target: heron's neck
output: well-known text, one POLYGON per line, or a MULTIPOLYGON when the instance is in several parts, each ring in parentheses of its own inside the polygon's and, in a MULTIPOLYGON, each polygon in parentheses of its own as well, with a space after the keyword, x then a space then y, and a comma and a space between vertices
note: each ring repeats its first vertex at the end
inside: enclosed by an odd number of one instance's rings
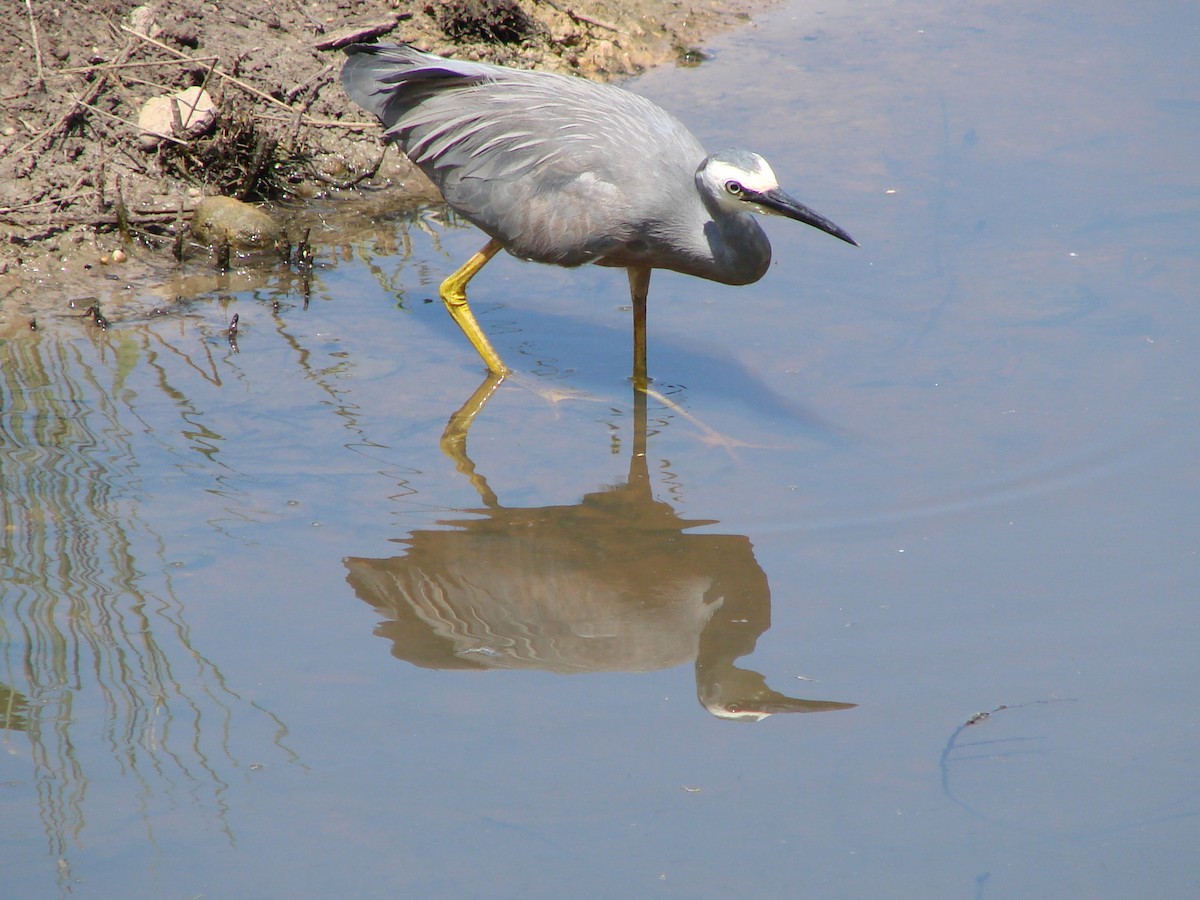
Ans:
POLYGON ((749 213, 732 213, 722 209, 710 209, 712 219, 705 227, 705 236, 713 262, 714 274, 707 276, 724 283, 738 285, 756 282, 765 274, 771 259, 771 249, 769 241, 753 215, 749 213))

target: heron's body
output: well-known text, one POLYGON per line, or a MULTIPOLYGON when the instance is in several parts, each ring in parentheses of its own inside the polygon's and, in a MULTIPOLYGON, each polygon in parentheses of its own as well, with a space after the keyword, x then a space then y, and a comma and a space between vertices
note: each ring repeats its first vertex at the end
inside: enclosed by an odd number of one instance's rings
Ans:
POLYGON ((766 161, 745 151, 727 151, 711 156, 678 120, 648 100, 622 89, 571 77, 440 58, 402 45, 351 45, 341 79, 349 96, 384 122, 386 133, 438 187, 449 205, 493 239, 486 248, 443 284, 443 298, 490 368, 501 375, 505 370, 466 307, 465 284, 501 248, 520 258, 567 267, 591 263, 628 269, 635 307, 635 380, 640 305, 642 374, 644 381, 644 304, 651 269, 664 268, 736 286, 755 282, 765 274, 771 259, 771 246, 751 212, 782 212, 854 243, 846 232, 782 194, 766 161))

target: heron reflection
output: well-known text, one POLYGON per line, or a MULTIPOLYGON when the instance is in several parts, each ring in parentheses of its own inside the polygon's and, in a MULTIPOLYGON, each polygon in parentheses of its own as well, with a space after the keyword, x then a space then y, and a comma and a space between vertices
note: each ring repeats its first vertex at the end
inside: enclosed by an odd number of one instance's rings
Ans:
POLYGON ((751 652, 771 621, 769 584, 746 536, 690 532, 715 520, 683 520, 668 503, 654 499, 646 456, 647 400, 645 392, 634 390, 634 436, 627 481, 586 495, 576 505, 504 508, 466 453, 467 427, 500 381, 492 375, 450 420, 442 446, 474 485, 484 505, 466 517, 439 521, 439 530, 417 530, 404 540, 405 553, 388 559, 347 558, 348 580, 357 595, 385 617, 375 633, 392 641, 392 655, 425 668, 466 670, 527 669, 564 673, 658 670, 694 662, 699 703, 719 718, 756 721, 776 713, 817 712, 850 708, 856 704, 794 698, 770 688, 761 674, 734 664, 751 652))

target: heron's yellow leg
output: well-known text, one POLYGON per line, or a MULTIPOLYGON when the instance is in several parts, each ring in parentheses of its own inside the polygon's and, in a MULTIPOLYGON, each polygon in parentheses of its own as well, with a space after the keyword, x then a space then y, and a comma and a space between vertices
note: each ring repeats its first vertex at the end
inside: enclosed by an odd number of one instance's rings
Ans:
POLYGON ((648 290, 651 272, 650 267, 629 267, 627 271, 630 287, 633 312, 633 335, 634 347, 633 370, 633 381, 635 389, 644 391, 648 385, 646 354, 646 317, 648 290))
POLYGON ((474 255, 461 267, 442 282, 439 293, 450 314, 470 341, 492 373, 503 377, 508 371, 477 322, 467 302, 466 285, 503 246, 498 240, 492 238, 482 250, 474 255))

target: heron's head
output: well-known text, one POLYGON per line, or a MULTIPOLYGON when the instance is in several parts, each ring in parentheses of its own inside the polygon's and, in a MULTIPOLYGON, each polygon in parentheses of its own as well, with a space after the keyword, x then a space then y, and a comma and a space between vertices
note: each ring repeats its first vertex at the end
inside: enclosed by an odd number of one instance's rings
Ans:
POLYGON ((782 190, 774 173, 767 161, 757 154, 744 150, 732 149, 717 152, 707 157, 695 174, 699 189, 716 203, 719 208, 727 212, 755 212, 766 215, 781 215, 810 225, 857 246, 857 242, 842 228, 795 200, 782 190))

